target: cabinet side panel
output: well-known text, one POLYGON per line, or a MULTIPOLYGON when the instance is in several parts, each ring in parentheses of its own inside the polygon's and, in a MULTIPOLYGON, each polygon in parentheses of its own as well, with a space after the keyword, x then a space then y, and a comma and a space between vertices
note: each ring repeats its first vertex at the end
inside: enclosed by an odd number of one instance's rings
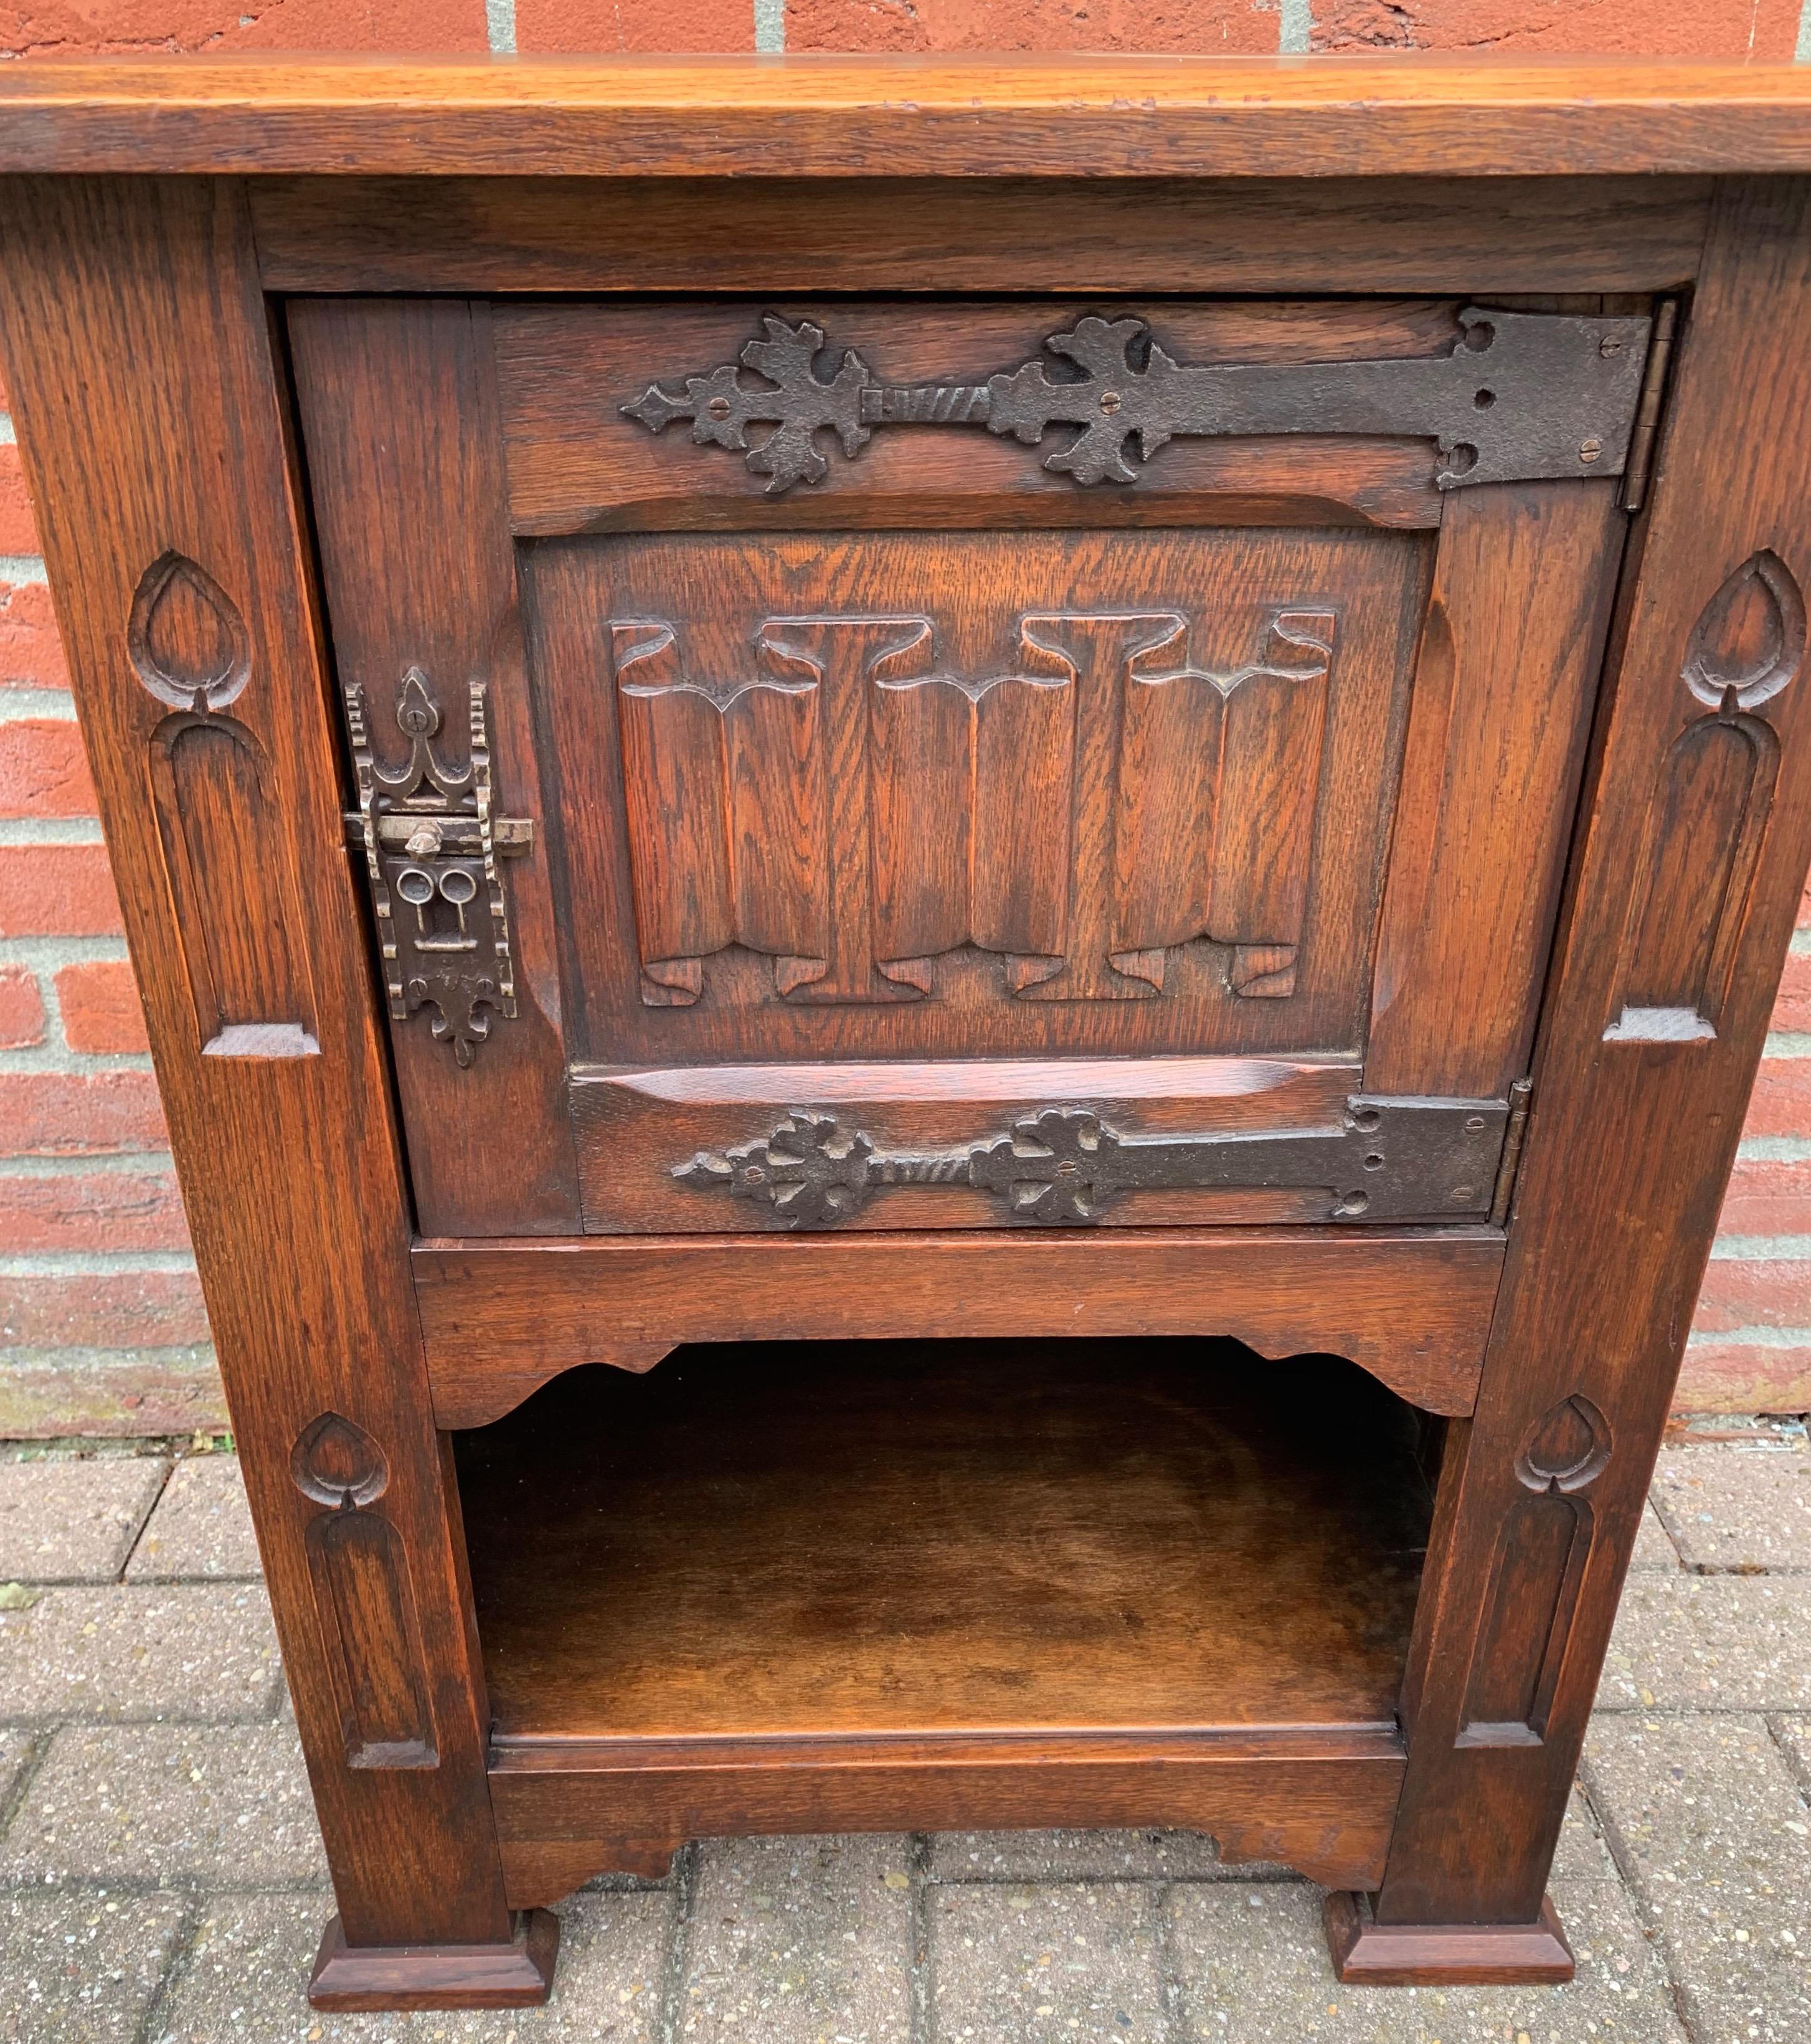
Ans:
MULTIPOLYGON (((0 206, 0 328, 56 597, 211 1317, 348 1940, 354 1945, 496 1942, 509 1935, 483 1754, 486 1713, 454 1514, 436 1444, 409 1270, 407 1212, 361 916, 343 843, 338 762, 284 438, 279 391, 240 189, 222 182, 13 182, 0 206), (308 1534, 326 1493, 377 1507, 406 1581, 420 1656, 420 1729, 433 1724, 436 1765, 422 1765, 418 1735, 388 1764, 349 1765, 342 1696, 327 1654, 308 1534), (175 674, 198 726, 230 722, 256 749, 263 801, 222 833, 217 802, 183 804, 190 843, 224 863, 204 889, 171 889, 151 771, 175 674), (173 551, 199 567, 243 624, 244 645, 189 620, 164 639, 190 665, 135 662, 129 624, 146 572, 173 551), (296 874, 283 971, 244 966, 279 909, 265 882, 272 872, 296 874), (204 1049, 195 1024, 198 946, 225 1029, 204 1049), (252 819, 261 858, 246 857, 252 819)), ((340 1581, 343 1639, 383 1631, 367 1570, 340 1581)))

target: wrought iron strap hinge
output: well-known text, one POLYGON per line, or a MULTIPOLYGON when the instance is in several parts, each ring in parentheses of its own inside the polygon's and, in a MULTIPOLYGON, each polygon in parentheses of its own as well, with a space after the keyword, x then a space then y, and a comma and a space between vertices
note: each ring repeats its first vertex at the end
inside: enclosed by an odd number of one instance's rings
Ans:
POLYGON ((514 1017, 517 1002, 507 905, 498 861, 506 854, 525 854, 533 844, 533 824, 494 814, 485 683, 475 679, 468 684, 469 755, 463 766, 448 767, 435 747, 442 713, 420 669, 410 668, 403 677, 395 710, 396 725, 409 741, 409 758, 398 770, 380 766, 372 750, 363 689, 348 682, 343 692, 359 795, 359 810, 345 819, 349 838, 365 855, 390 1013, 398 1021, 427 1010, 433 1037, 448 1044, 462 1067, 490 1033, 493 1016, 514 1017))
POLYGON ((1174 359, 1144 319, 1087 317, 1044 343, 1049 355, 967 383, 886 384, 853 349, 819 374, 825 334, 815 325, 764 315, 763 336, 745 343, 737 362, 685 377, 677 391, 656 382, 621 411, 656 434, 679 420, 690 421, 692 441, 742 451, 771 495, 825 478, 829 464, 818 436, 827 429, 851 460, 882 426, 980 426, 1035 446, 1052 429, 1075 431, 1044 463, 1080 484, 1136 482, 1143 464, 1173 437, 1307 433, 1427 439, 1439 450, 1433 481, 1442 490, 1485 482, 1621 474, 1636 417, 1651 323, 1645 317, 1535 314, 1467 307, 1459 314, 1459 337, 1448 355, 1365 360, 1187 365, 1174 359), (769 430, 751 448, 750 427, 769 430))
POLYGON ((1013 1222, 1065 1225, 1090 1224, 1121 1195, 1143 1189, 1294 1189, 1325 1192, 1329 1221, 1485 1220, 1491 1211, 1509 1111, 1505 1101, 1352 1096, 1337 1128, 1128 1139, 1087 1108, 1052 1106, 1017 1123, 1010 1132, 963 1149, 918 1153, 882 1151, 867 1134, 808 1108, 795 1108, 767 1135, 723 1152, 702 1152, 673 1170, 681 1183, 745 1199, 795 1227, 823 1228, 852 1218, 882 1188, 962 1185, 999 1197, 1013 1222))

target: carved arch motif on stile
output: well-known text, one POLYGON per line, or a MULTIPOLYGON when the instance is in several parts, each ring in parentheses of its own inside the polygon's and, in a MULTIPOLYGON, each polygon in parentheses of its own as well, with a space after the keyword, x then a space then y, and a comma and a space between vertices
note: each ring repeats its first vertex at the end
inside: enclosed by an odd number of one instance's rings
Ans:
POLYGON ((1001 958, 1003 995, 1033 1001, 1152 998, 1163 993, 1169 950, 1202 939, 1227 947, 1229 986, 1248 998, 1292 994, 1310 886, 1336 612, 1328 601, 1267 608, 1249 659, 1225 672, 1190 663, 1189 620, 1179 613, 1025 613, 1012 627, 1012 663, 975 676, 946 669, 931 620, 911 615, 768 617, 754 630, 748 666, 725 675, 693 671, 670 621, 634 618, 609 625, 645 1003, 689 1005, 704 993, 706 959, 734 944, 772 957, 776 994, 800 1005, 917 1001, 935 993, 937 959, 968 947, 1001 958))
POLYGON ((406 1554, 399 1533, 375 1505, 389 1488, 387 1459, 367 1432, 336 1412, 320 1414, 298 1436, 290 1458, 292 1481, 303 1496, 321 1508, 309 1520, 304 1535, 318 1623, 350 1766, 370 1769, 432 1769, 439 1765, 429 1678, 406 1554))
POLYGON ((1722 1017, 1772 807, 1779 761, 1779 740, 1771 723, 1755 713, 1794 680, 1807 644, 1805 603, 1798 581, 1778 555, 1763 548, 1731 573, 1705 605, 1690 636, 1680 678, 1708 713, 1693 718, 1670 747, 1649 807, 1642 863, 1617 975, 1615 1016, 1605 1032, 1605 1041, 1689 1042, 1714 1039, 1722 1017))
POLYGON ((203 1055, 234 1058, 304 1057, 317 1052, 313 1000, 298 918, 298 897, 267 754, 250 728, 224 711, 244 690, 251 675, 250 639, 241 613, 217 582, 194 561, 167 550, 141 576, 126 620, 126 651, 133 670, 149 694, 171 709, 151 735, 148 770, 167 874, 203 1055))
POLYGON ((1550 1408, 1527 1431, 1514 1463, 1516 1477, 1530 1494, 1511 1506, 1500 1532, 1473 1655, 1458 1746, 1512 1746, 1540 1745, 1557 1690, 1594 1535, 1594 1515, 1588 1495, 1609 1461, 1613 1443, 1609 1422, 1592 1400, 1578 1393, 1550 1408))

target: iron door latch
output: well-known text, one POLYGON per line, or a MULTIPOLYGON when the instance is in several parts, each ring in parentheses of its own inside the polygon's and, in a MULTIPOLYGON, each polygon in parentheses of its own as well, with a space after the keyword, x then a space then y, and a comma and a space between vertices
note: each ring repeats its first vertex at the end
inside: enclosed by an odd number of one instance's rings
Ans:
POLYGON ((508 912, 498 861, 533 848, 533 822, 494 815, 485 683, 474 679, 468 686, 469 756, 463 767, 448 767, 435 747, 442 713, 421 670, 412 667, 404 675, 395 709, 395 724, 411 743, 407 763, 394 771, 379 765, 371 747, 363 688, 348 682, 343 692, 360 806, 345 820, 348 840, 365 854, 390 1014, 398 1021, 427 1010, 433 1038, 448 1044, 460 1066, 470 1066, 475 1047, 489 1036, 493 1016, 514 1017, 517 1003, 508 912))

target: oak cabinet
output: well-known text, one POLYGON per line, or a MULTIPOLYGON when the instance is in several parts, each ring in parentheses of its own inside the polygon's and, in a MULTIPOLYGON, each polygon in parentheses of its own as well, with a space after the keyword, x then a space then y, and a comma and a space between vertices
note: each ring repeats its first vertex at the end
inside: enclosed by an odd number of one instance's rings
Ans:
POLYGON ((1790 73, 1255 71, 1208 65, 1087 78, 931 67, 879 102, 876 67, 694 68, 102 68, 0 77, 0 322, 50 566, 339 1899, 311 1989, 321 2007, 515 2005, 548 1992, 561 1897, 598 1873, 659 1871, 686 1838, 741 1831, 1168 1823, 1322 1881, 1340 1977, 1387 1983, 1569 1977, 1544 1881, 1811 847, 1805 693, 1811 89, 1790 73), (1281 95, 1294 109, 1296 169, 1262 157, 1281 95))

